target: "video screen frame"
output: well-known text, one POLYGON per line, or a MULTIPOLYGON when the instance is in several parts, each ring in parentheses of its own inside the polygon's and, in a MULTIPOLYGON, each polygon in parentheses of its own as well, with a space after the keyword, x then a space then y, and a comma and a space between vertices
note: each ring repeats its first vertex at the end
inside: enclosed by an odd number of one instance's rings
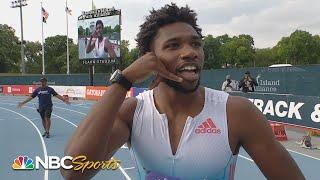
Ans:
POLYGON ((79 60, 84 64, 100 64, 117 63, 120 61, 121 57, 120 47, 121 43, 121 10, 109 9, 105 8, 103 9, 99 9, 86 12, 82 12, 82 15, 78 17, 78 38, 79 60))

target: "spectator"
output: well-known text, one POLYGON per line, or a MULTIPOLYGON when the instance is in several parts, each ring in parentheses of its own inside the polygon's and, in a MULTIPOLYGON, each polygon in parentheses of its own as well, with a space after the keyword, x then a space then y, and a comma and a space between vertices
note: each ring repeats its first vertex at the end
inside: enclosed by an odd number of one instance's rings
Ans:
POLYGON ((59 99, 67 104, 70 104, 70 102, 57 93, 55 90, 47 85, 47 79, 43 77, 43 78, 40 79, 41 85, 41 87, 40 87, 33 91, 33 92, 25 101, 21 102, 18 104, 18 108, 20 108, 25 104, 32 100, 33 98, 38 97, 39 103, 39 108, 36 110, 38 111, 40 115, 42 120, 42 124, 45 130, 44 134, 42 136, 47 138, 51 137, 49 132, 51 124, 51 115, 53 107, 52 99, 52 95, 59 99))
POLYGON ((233 91, 237 88, 235 88, 236 86, 234 80, 232 80, 230 75, 227 75, 226 78, 227 79, 223 82, 222 87, 222 91, 229 92, 233 91))
POLYGON ((311 142, 311 133, 310 131, 306 134, 308 135, 303 136, 302 140, 300 142, 296 142, 301 146, 299 147, 308 148, 312 149, 313 147, 312 143, 311 142))
POLYGON ((244 76, 244 77, 240 82, 238 87, 241 88, 242 92, 246 92, 244 93, 250 92, 254 92, 254 86, 258 86, 258 84, 256 80, 254 79, 256 78, 251 77, 250 73, 251 72, 247 71, 244 76))

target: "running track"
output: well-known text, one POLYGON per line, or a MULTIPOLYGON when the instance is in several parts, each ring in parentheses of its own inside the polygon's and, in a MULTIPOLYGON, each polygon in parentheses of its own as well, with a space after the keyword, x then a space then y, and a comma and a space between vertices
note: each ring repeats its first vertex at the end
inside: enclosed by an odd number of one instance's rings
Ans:
MULTIPOLYGON (((40 170, 22 171, 13 170, 11 167, 14 159, 19 155, 27 155, 34 160, 36 156, 40 156, 43 160, 45 155, 63 157, 63 152, 67 142, 72 133, 80 122, 84 117, 94 102, 88 101, 73 101, 71 105, 67 105, 54 98, 54 109, 52 114, 51 135, 51 139, 42 138, 43 129, 40 118, 35 109, 37 102, 37 98, 28 103, 21 109, 16 109, 18 103, 26 97, 8 96, 0 96, 0 176, 0 180, 17 180, 21 179, 44 180, 63 180, 59 170, 44 170, 42 167, 40 170)), ((114 171, 110 170, 102 170, 92 179, 99 180, 111 179, 114 180, 134 180, 137 175, 135 165, 132 160, 128 149, 124 146, 113 156, 121 161, 120 168, 114 171)), ((235 179, 255 179, 253 180, 265 179, 248 154, 241 148, 236 169, 235 179)), ((315 180, 319 179, 319 174, 316 169, 320 166, 320 159, 310 156, 288 149, 288 150, 299 166, 308 180, 315 180)))

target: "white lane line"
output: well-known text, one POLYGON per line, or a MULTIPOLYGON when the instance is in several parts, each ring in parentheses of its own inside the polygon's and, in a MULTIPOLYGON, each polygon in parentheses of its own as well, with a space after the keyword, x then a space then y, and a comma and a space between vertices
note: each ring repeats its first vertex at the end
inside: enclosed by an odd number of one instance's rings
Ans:
MULTIPOLYGON (((39 119, 41 118, 28 118, 33 121, 34 120, 39 119)), ((12 118, 15 119, 24 119, 21 117, 15 117, 17 118, 12 118)), ((11 117, 10 119, 12 119, 11 117)), ((1 120, 1 119, 0 118, 0 120, 1 120)), ((3 120, 4 120, 4 119, 3 118, 3 120)))
MULTIPOLYGON (((119 166, 120 171, 121 171, 126 178, 127 180, 131 180, 131 178, 129 176, 121 166, 122 165, 118 164, 119 166)), ((78 126, 72 123, 75 127, 79 127, 78 126)), ((80 113, 81 112, 75 111, 76 112, 80 113)), ((65 109, 65 108, 64 107, 64 109, 65 109)), ((57 115, 57 117, 58 117, 58 116, 57 115)), ((68 120, 68 122, 69 122, 69 121, 68 120)))
POLYGON ((69 109, 60 107, 58 106, 54 106, 54 108, 62 109, 74 112, 84 115, 88 115, 87 114, 74 110, 69 109))
POLYGON ((135 169, 135 167, 130 167, 128 168, 122 168, 125 170, 135 169))
POLYGON ((314 159, 320 161, 320 159, 309 155, 298 152, 290 149, 286 149, 289 151, 300 155, 314 159))
MULTIPOLYGON (((127 149, 129 148, 125 145, 124 145, 120 148, 123 149, 127 149)), ((72 110, 72 111, 77 113, 87 115, 83 113, 78 111, 72 110)), ((71 122, 65 119, 63 120, 65 120, 69 123, 71 123, 71 122)), ((62 108, 61 109, 69 110, 70 109, 62 108)), ((77 126, 75 125, 75 127, 79 127, 77 126)), ((59 117, 59 116, 55 115, 58 117, 59 117)), ((59 108, 59 107, 58 106, 58 108, 59 108)), ((61 118, 62 117, 60 117, 60 118, 61 118)), ((72 124, 73 124, 73 123, 72 122, 72 124)))
MULTIPOLYGON (((298 152, 290 149, 286 149, 290 152, 295 153, 309 158, 313 158, 312 159, 320 161, 320 159, 309 155, 298 152)), ((244 159, 248 160, 252 162, 255 162, 253 160, 244 156, 239 154, 238 156, 244 159)))
MULTIPOLYGON (((317 160, 319 160, 320 162, 320 159, 312 156, 308 155, 298 152, 294 151, 290 149, 285 148, 289 151, 300 155, 307 157, 317 160)), ((85 115, 87 114, 78 111, 66 109, 67 108, 56 107, 58 108, 67 110, 75 112, 81 114, 85 115)), ((240 157, 253 162, 253 160, 244 156, 240 155, 239 155, 240 157)), ((9 104, 11 103, 0 103, 1 104, 9 104)), ((126 149, 125 146, 120 147, 126 149)), ((16 105, 17 104, 10 104, 12 105, 16 105)))
MULTIPOLYGON (((84 104, 85 103, 78 104, 80 103, 74 103, 72 100, 70 105, 74 107, 81 107, 86 109, 90 109, 91 107, 91 106, 89 107, 84 104)), ((2 102, 5 101, 10 102, 14 102, 18 103, 22 101, 20 100, 25 100, 23 99, 18 100, 20 99, 11 100, 7 99, 5 100, 1 100, 2 102)), ((65 103, 59 102, 53 100, 53 104, 61 104, 65 105, 65 103)), ((33 101, 29 101, 32 103, 36 103, 36 100, 31 100, 33 101)))
POLYGON ((131 178, 129 176, 121 166, 119 164, 119 168, 122 173, 123 173, 127 180, 131 180, 131 178))
MULTIPOLYGON (((127 180, 131 180, 131 178, 129 176, 121 166, 119 163, 119 168, 120 170, 126 178, 127 180)), ((62 120, 64 120, 71 124, 75 127, 79 127, 78 126, 71 122, 63 118, 62 120)), ((0 103, 1 104, 13 105, 13 106, 17 104, 7 103, 0 103)), ((23 106, 27 108, 35 109, 35 108, 27 106, 23 106)), ((61 116, 56 115, 55 116, 59 118, 61 116)), ((82 112, 75 111, 75 112, 80 113, 82 112)), ((40 130, 39 133, 41 137, 42 138, 41 134, 40 134, 40 130)), ((65 109, 64 107, 63 109, 65 109)), ((66 110, 68 110, 67 108, 66 110)), ((45 180, 47 180, 46 178, 45 180)))
MULTIPOLYGON (((0 109, 3 109, 9 111, 18 115, 22 117, 28 121, 36 130, 37 131, 39 136, 41 140, 42 146, 44 153, 44 157, 47 157, 47 151, 45 143, 43 138, 40 132, 40 131, 34 123, 29 119, 23 115, 21 114, 6 108, 0 107, 0 109)), ((48 180, 48 171, 49 170, 45 169, 44 178, 44 180, 48 180)))
POLYGON ((57 117, 61 119, 74 126, 75 127, 77 127, 77 125, 66 119, 59 116, 55 114, 52 114, 52 115, 57 117))

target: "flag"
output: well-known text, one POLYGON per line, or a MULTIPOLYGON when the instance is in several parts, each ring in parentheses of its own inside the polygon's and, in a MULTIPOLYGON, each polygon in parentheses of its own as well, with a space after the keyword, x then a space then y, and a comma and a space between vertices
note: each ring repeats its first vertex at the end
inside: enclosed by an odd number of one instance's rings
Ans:
POLYGON ((46 22, 48 18, 49 14, 42 6, 42 18, 44 23, 46 23, 46 22))
POLYGON ((71 14, 72 10, 67 7, 65 9, 66 13, 68 13, 69 15, 73 15, 71 14))

